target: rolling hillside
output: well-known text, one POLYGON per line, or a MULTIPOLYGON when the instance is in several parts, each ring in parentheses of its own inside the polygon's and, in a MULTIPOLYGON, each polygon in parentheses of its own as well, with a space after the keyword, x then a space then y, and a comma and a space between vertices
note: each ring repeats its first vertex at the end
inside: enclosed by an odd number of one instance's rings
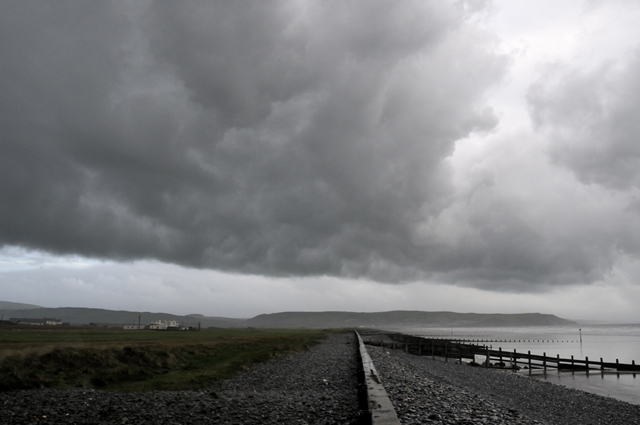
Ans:
POLYGON ((141 324, 148 324, 156 320, 173 320, 184 326, 197 326, 199 322, 201 327, 238 328, 244 327, 267 328, 346 328, 367 327, 378 328, 435 327, 487 327, 577 325, 576 323, 553 315, 536 313, 514 314, 490 314, 412 311, 395 311, 368 313, 346 312, 285 312, 259 315, 250 319, 238 319, 219 317, 210 317, 198 314, 194 314, 183 316, 157 312, 141 312, 87 308, 45 308, 15 303, 0 302, 0 312, 5 320, 12 318, 41 318, 45 317, 56 318, 73 325, 87 325, 91 323, 102 325, 114 325, 137 324, 139 316, 141 324))
POLYGON ((35 305, 29 304, 19 303, 4 301, 0 301, 0 310, 23 310, 41 308, 43 307, 35 305))
POLYGON ((266 328, 279 328, 283 327, 308 328, 381 327, 471 327, 528 326, 575 325, 574 322, 552 315, 536 313, 514 314, 486 314, 442 312, 400 311, 391 311, 376 313, 333 312, 289 312, 260 315, 246 321, 247 326, 266 328))
POLYGON ((183 326, 197 326, 199 322, 202 327, 244 327, 245 319, 237 319, 210 317, 199 315, 193 315, 181 316, 164 313, 123 311, 89 308, 33 308, 35 309, 11 310, 0 310, 5 319, 14 318, 56 318, 73 325, 84 325, 92 323, 103 325, 114 325, 137 324, 139 314, 141 324, 148 324, 156 320, 175 320, 183 326))

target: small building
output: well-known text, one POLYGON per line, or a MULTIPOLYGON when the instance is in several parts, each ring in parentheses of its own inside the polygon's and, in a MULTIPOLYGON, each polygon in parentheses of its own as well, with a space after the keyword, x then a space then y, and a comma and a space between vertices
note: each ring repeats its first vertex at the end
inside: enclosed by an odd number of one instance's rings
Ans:
POLYGON ((153 322, 149 325, 149 329, 154 330, 181 330, 180 326, 177 321, 170 321, 164 320, 164 321, 159 319, 153 322))
POLYGON ((10 321, 17 324, 34 325, 51 325, 53 326, 62 325, 62 320, 54 318, 43 318, 39 319, 29 318, 11 318, 10 321))

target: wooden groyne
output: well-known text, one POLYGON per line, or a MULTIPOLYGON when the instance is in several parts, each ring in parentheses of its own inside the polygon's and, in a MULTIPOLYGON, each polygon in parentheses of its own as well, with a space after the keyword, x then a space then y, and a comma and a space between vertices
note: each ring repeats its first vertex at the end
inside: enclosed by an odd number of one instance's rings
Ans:
POLYGON ((427 335, 414 335, 422 338, 431 339, 442 339, 465 343, 576 343, 580 341, 578 340, 538 339, 496 339, 489 336, 479 336, 475 337, 465 336, 453 336, 433 335, 435 336, 427 335))
POLYGON ((496 350, 488 346, 468 341, 463 341, 439 337, 433 338, 397 333, 376 333, 370 330, 364 338, 367 344, 396 349, 402 349, 408 353, 421 356, 443 357, 445 361, 462 361, 467 360, 473 365, 517 370, 528 369, 530 373, 541 370, 554 369, 560 371, 589 372, 640 372, 640 365, 636 365, 635 360, 630 364, 621 363, 617 360, 613 362, 606 362, 601 358, 597 359, 580 359, 572 357, 562 359, 559 355, 553 356, 530 354, 532 352, 504 351, 500 348, 496 350), (480 363, 475 362, 480 358, 480 363))

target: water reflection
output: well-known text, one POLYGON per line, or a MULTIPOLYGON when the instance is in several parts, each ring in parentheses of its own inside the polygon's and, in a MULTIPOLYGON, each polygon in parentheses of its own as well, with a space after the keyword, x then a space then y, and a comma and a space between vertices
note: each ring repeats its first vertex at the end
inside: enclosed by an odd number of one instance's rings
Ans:
POLYGON ((612 397, 635 404, 640 404, 640 395, 638 392, 639 385, 637 377, 637 373, 627 372, 610 372, 604 371, 588 374, 581 372, 557 372, 549 371, 533 372, 530 376, 536 379, 543 379, 558 385, 563 385, 567 387, 583 390, 604 396, 612 397))

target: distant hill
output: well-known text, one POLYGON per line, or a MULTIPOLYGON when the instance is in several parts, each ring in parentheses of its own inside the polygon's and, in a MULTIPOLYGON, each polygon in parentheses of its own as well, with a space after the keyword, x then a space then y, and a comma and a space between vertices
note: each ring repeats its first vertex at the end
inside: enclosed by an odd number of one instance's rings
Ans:
POLYGON ((219 317, 212 317, 206 316, 199 314, 191 314, 184 317, 195 319, 199 321, 201 320, 205 323, 215 322, 217 324, 209 326, 222 327, 235 327, 233 328, 242 327, 246 327, 246 319, 231 318, 219 317))
POLYGON ((5 320, 11 318, 56 318, 73 325, 80 325, 94 323, 100 325, 114 325, 137 324, 139 315, 142 324, 148 324, 157 320, 175 320, 183 326, 197 326, 199 322, 202 328, 219 327, 225 328, 234 327, 244 327, 244 319, 237 319, 210 317, 199 315, 180 316, 165 313, 120 311, 90 308, 34 308, 30 309, 0 309, 0 313, 4 316, 5 320))
POLYGON ((259 315, 250 319, 238 319, 219 317, 212 317, 196 314, 182 316, 156 312, 142 312, 86 308, 46 308, 25 304, 0 302, 0 312, 5 320, 12 318, 56 318, 73 325, 93 324, 104 325, 114 325, 137 324, 139 315, 141 323, 146 325, 157 320, 175 320, 183 326, 197 326, 199 322, 201 327, 236 328, 252 327, 259 328, 350 328, 363 327, 392 329, 396 328, 439 327, 495 327, 518 326, 552 326, 557 325, 574 326, 578 324, 553 315, 536 313, 516 314, 490 314, 412 311, 394 311, 370 313, 344 312, 287 312, 259 315))
POLYGON ((33 305, 31 304, 17 303, 5 301, 0 301, 0 310, 25 310, 29 309, 42 308, 41 306, 33 305))
POLYGON ((486 314, 442 312, 402 311, 390 311, 375 313, 336 312, 288 312, 260 315, 246 321, 246 326, 261 328, 334 328, 367 327, 375 328, 422 327, 491 327, 524 326, 576 325, 576 323, 553 315, 536 313, 514 314, 486 314))

